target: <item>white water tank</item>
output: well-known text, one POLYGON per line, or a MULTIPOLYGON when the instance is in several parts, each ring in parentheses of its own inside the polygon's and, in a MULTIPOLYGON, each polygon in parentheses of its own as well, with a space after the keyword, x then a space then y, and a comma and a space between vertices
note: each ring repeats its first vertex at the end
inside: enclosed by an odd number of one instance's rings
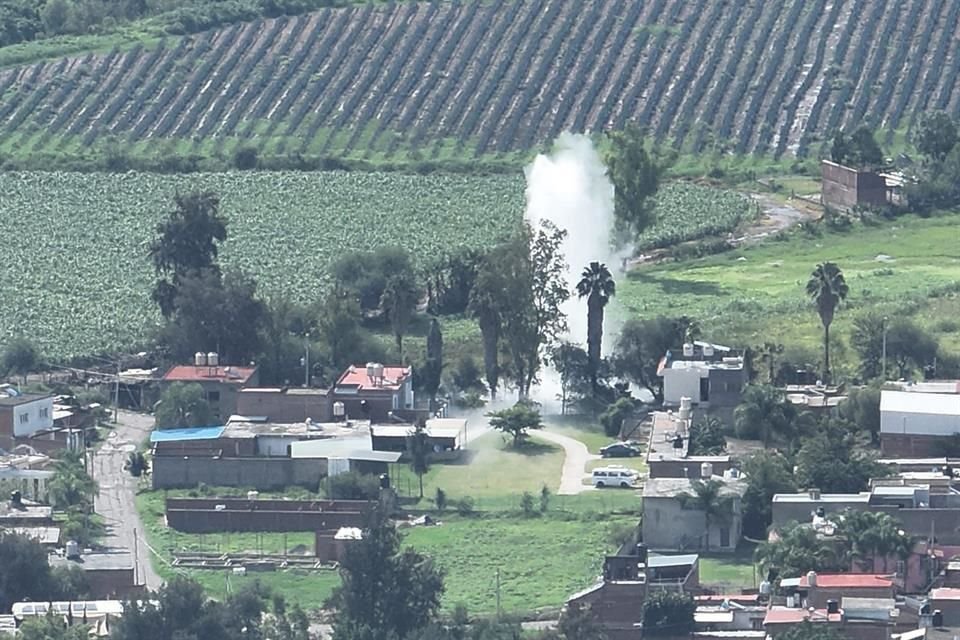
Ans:
POLYGON ((259 493, 259 492, 255 490, 252 490, 247 492, 247 499, 250 501, 254 501, 258 499, 259 493))
POLYGON ((688 411, 692 409, 692 398, 687 396, 680 397, 680 406, 681 410, 686 408, 688 411))
POLYGON ((77 559, 81 557, 80 548, 78 542, 69 539, 66 543, 66 557, 69 559, 77 559))
POLYGON ((813 571, 809 571, 807 574, 807 584, 809 588, 813 588, 817 586, 817 574, 813 571))
POLYGON ((713 468, 712 463, 708 462, 702 462, 700 468, 702 478, 711 478, 713 475, 713 468))
POLYGON ((680 421, 685 421, 690 419, 691 409, 685 407, 681 407, 678 413, 680 421))
POLYGON ((209 352, 207 355, 207 362, 208 366, 215 367, 219 366, 219 358, 218 353, 214 352, 209 352))
POLYGON ((344 403, 340 401, 335 401, 332 408, 334 418, 338 420, 344 418, 345 414, 345 407, 344 403))
POLYGON ((705 344, 703 347, 703 355, 706 359, 714 356, 714 346, 711 344, 705 344))
POLYGON ((684 357, 693 357, 694 353, 694 345, 691 343, 684 343, 682 350, 684 357))
POLYGON ((195 366, 201 367, 202 366, 206 366, 207 358, 206 354, 202 352, 196 352, 194 358, 195 366))

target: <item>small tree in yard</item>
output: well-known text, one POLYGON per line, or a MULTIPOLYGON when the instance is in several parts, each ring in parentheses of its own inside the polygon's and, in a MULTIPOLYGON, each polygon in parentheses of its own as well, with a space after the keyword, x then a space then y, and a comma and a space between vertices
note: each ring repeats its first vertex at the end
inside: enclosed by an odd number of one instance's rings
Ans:
POLYGON ((210 406, 203 396, 203 388, 198 384, 174 383, 167 389, 163 393, 155 411, 156 426, 161 429, 192 427, 210 425, 213 421, 213 412, 210 406))
POLYGON ((527 436, 530 429, 543 429, 540 412, 529 403, 521 402, 510 408, 486 414, 493 428, 513 436, 513 447, 518 447, 527 436))
POLYGON ((624 421, 634 412, 634 403, 631 398, 626 397, 622 397, 608 407, 599 417, 599 420, 604 429, 604 433, 611 438, 620 435, 624 421))
POLYGON ((658 637, 682 637, 694 630, 694 613, 696 609, 696 604, 690 595, 678 592, 657 589, 650 592, 643 604, 643 636, 658 637))
POLYGON ((133 477, 140 477, 149 471, 149 463, 142 452, 138 451, 130 453, 124 467, 133 477))
POLYGON ((551 496, 551 493, 549 489, 546 485, 543 485, 540 492, 539 503, 540 501, 540 509, 541 513, 545 513, 548 509, 551 496))
POLYGON ((430 445, 424 422, 420 421, 416 425, 413 430, 407 438, 407 452, 410 458, 410 462, 411 470, 418 476, 419 484, 419 497, 423 499, 423 475, 429 471, 429 465, 430 445))

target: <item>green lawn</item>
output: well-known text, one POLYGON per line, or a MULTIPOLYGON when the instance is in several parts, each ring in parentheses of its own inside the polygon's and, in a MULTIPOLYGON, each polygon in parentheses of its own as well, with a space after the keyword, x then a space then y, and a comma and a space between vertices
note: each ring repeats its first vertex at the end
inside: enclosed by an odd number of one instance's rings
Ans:
POLYGON ((471 613, 493 613, 496 609, 496 574, 500 572, 501 605, 504 612, 528 612, 543 608, 556 609, 573 593, 593 583, 600 571, 604 554, 615 549, 610 537, 613 530, 636 523, 636 517, 601 515, 573 518, 553 516, 543 517, 489 517, 478 519, 450 516, 441 519, 441 526, 410 529, 405 540, 416 548, 433 556, 447 572, 443 607, 449 610, 459 603, 465 604, 471 613))
POLYGON ((706 258, 634 269, 624 282, 618 283, 617 300, 631 316, 686 315, 697 319, 706 338, 733 345, 756 345, 769 340, 808 349, 816 358, 821 347, 822 329, 816 312, 805 296, 804 285, 817 262, 834 261, 842 268, 851 292, 836 314, 832 334, 837 339, 831 355, 841 371, 852 372, 857 358, 847 344, 853 317, 867 309, 876 309, 893 316, 911 316, 937 334, 946 346, 959 347, 955 324, 941 322, 945 318, 955 318, 960 312, 960 244, 958 240, 960 216, 953 214, 926 219, 908 215, 892 221, 868 225, 858 223, 847 232, 823 232, 818 236, 797 230, 779 239, 706 258))
POLYGON ((745 546, 733 554, 700 555, 700 581, 702 585, 722 587, 728 589, 757 588, 759 579, 755 573, 753 558, 753 547, 745 546))

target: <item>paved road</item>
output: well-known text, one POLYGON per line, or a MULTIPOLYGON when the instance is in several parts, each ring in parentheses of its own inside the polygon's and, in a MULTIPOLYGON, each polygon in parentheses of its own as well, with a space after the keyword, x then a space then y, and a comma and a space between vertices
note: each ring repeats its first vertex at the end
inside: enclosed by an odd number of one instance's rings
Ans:
POLYGON ((533 436, 564 447, 565 455, 558 495, 573 495, 578 494, 584 490, 591 488, 583 484, 587 463, 593 460, 601 459, 599 455, 591 454, 587 448, 582 442, 566 436, 543 430, 537 430, 529 432, 533 436))
POLYGON ((111 426, 112 430, 94 457, 93 477, 99 484, 99 493, 95 501, 95 510, 105 519, 106 533, 103 542, 105 546, 137 550, 137 581, 151 589, 158 589, 162 584, 162 580, 154 571, 151 563, 150 553, 135 504, 137 480, 122 468, 128 456, 148 435, 154 424, 153 417, 122 411, 119 415, 119 423, 111 426))

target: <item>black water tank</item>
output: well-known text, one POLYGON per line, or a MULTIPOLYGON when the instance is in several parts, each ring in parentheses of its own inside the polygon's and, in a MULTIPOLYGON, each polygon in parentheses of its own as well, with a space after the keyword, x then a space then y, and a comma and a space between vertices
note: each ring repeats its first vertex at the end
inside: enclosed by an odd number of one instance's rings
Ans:
POLYGON ((380 474, 379 479, 379 485, 381 489, 390 489, 390 480, 388 474, 384 473, 385 474, 380 474))
POLYGON ((835 600, 831 599, 827 601, 827 614, 839 614, 839 603, 835 600))
POLYGON ((646 564, 648 555, 647 547, 644 543, 640 543, 636 545, 636 555, 638 558, 638 562, 646 564))
POLYGON ((938 609, 933 611, 932 621, 934 628, 939 628, 943 627, 943 614, 941 610, 938 609))
POLYGON ((14 490, 11 494, 11 500, 10 498, 11 504, 15 507, 22 507, 22 493, 18 490, 14 490))

